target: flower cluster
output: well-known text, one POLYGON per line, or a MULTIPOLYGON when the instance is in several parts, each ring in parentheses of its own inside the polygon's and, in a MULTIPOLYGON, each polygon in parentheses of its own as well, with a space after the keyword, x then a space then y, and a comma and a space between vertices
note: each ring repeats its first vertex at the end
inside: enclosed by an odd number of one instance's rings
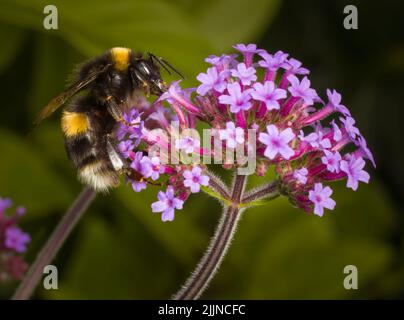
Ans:
POLYGON ((11 279, 21 279, 28 267, 22 255, 26 251, 26 247, 30 240, 30 236, 19 228, 17 224, 21 216, 25 214, 25 208, 21 207, 17 207, 14 214, 10 216, 6 216, 6 210, 12 206, 12 201, 7 198, 0 198, 0 283, 5 282, 11 279))
MULTIPOLYGON (((207 71, 196 76, 200 84, 197 88, 181 89, 178 82, 172 83, 168 90, 152 105, 143 102, 125 116, 126 123, 121 125, 118 135, 120 141, 119 148, 133 170, 129 176, 134 190, 138 192, 164 175, 167 189, 158 193, 158 201, 152 204, 152 212, 163 212, 163 220, 173 220, 175 209, 180 209, 191 193, 199 192, 202 186, 209 186, 209 178, 204 165, 183 161, 181 156, 173 158, 173 150, 191 156, 222 158, 226 151, 238 148, 255 151, 256 174, 262 177, 271 166, 275 168, 281 191, 295 206, 322 217, 324 208, 332 210, 336 203, 331 197, 333 190, 324 183, 345 178, 347 187, 357 191, 359 181, 369 183, 369 174, 364 170, 366 158, 375 166, 373 156, 348 109, 341 103, 341 96, 337 91, 327 89, 325 101, 314 90, 308 77, 309 70, 303 67, 301 62, 281 51, 271 54, 253 44, 245 45, 239 44, 234 47, 240 54, 209 56, 205 61, 211 65, 207 71), (186 134, 189 129, 195 129, 197 122, 205 123, 212 131, 207 143, 194 135, 186 134), (254 133, 254 139, 247 139, 252 129, 254 133), (218 139, 222 149, 210 148, 217 145, 218 139), (158 150, 154 155, 150 157, 150 150, 158 150), (172 126, 172 120, 179 126, 172 126), (251 140, 256 144, 251 146, 251 140)), ((236 161, 222 164, 225 169, 233 169, 242 165, 236 161)))

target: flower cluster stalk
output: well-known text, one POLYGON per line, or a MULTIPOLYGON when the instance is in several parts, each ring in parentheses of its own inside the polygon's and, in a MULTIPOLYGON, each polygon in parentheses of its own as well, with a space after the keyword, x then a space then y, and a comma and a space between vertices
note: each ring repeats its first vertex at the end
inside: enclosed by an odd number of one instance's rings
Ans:
POLYGON ((95 197, 95 192, 89 187, 85 187, 65 214, 52 234, 37 256, 35 261, 31 266, 28 272, 13 296, 11 300, 26 300, 30 298, 42 277, 44 268, 52 262, 62 245, 95 197))
POLYGON ((222 216, 215 233, 208 248, 197 267, 180 291, 173 296, 173 299, 178 300, 191 300, 198 299, 207 287, 220 266, 227 252, 235 233, 239 221, 241 216, 242 210, 239 205, 242 198, 247 178, 245 175, 237 175, 234 180, 231 197, 230 202, 231 200, 232 205, 224 207, 222 216))

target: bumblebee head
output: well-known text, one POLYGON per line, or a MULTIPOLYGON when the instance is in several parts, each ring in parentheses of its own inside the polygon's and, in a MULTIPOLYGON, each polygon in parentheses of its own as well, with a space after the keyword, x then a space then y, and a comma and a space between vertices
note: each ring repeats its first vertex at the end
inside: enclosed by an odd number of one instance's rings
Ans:
POLYGON ((152 59, 140 59, 136 61, 136 62, 132 71, 132 77, 146 93, 147 95, 150 93, 156 95, 160 95, 167 90, 167 86, 162 79, 160 73, 159 66, 154 63, 152 59))
POLYGON ((137 59, 135 65, 134 63, 133 76, 134 80, 141 85, 147 94, 152 93, 150 94, 160 95, 166 91, 167 91, 167 87, 166 83, 162 79, 160 73, 160 67, 164 68, 171 76, 171 70, 172 71, 184 79, 181 73, 165 60, 161 58, 159 58, 149 52, 147 58, 141 58, 137 59))

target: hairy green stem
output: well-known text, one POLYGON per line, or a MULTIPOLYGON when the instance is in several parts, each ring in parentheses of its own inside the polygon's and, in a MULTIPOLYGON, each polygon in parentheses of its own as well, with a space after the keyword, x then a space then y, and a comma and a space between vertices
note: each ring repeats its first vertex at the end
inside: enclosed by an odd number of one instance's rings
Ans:
POLYGON ((239 208, 239 205, 241 201, 246 183, 247 177, 244 175, 237 175, 234 180, 230 200, 232 205, 224 207, 223 213, 217 228, 215 234, 210 243, 207 250, 200 261, 195 270, 186 281, 184 286, 173 296, 173 299, 178 300, 193 300, 199 298, 210 283, 221 264, 227 252, 234 235, 235 231, 243 209, 239 208))
POLYGON ((26 300, 30 298, 41 278, 43 274, 44 267, 51 263, 66 239, 82 216, 95 197, 95 192, 90 187, 86 187, 78 196, 72 205, 63 217, 50 237, 37 256, 35 261, 31 266, 28 272, 12 297, 13 300, 26 300))
POLYGON ((231 197, 230 192, 225 184, 210 171, 208 170, 205 171, 210 180, 209 181, 209 187, 223 198, 225 199, 229 199, 231 197))
POLYGON ((257 188, 250 191, 245 194, 241 201, 243 204, 247 204, 254 201, 261 200, 267 198, 274 198, 280 195, 279 188, 279 180, 275 180, 270 183, 257 188))

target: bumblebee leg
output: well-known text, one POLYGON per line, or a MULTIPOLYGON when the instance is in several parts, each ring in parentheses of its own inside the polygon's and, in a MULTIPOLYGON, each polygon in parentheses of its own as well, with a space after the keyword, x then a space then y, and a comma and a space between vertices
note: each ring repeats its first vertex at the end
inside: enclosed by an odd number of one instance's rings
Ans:
POLYGON ((119 104, 116 100, 112 95, 108 95, 105 99, 107 109, 111 116, 118 122, 122 122, 128 125, 125 121, 123 117, 123 115, 121 105, 123 102, 122 100, 119 104))

